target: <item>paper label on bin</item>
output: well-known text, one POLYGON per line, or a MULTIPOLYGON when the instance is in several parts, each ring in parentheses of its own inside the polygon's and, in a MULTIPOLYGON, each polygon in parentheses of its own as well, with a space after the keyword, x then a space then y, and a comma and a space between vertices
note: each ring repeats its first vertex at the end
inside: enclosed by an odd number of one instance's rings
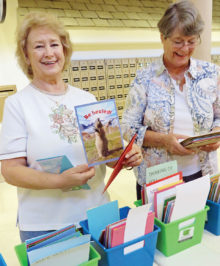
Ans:
POLYGON ((141 248, 143 248, 144 244, 144 241, 139 241, 141 242, 138 242, 129 246, 124 248, 124 255, 128 254, 132 252, 141 248))
POLYGON ((192 238, 194 234, 194 225, 193 227, 189 227, 180 231, 179 236, 178 242, 182 242, 189 239, 193 239, 192 238))
POLYGON ((195 221, 195 217, 192 218, 182 222, 178 225, 178 228, 181 229, 188 226, 192 225, 195 221))

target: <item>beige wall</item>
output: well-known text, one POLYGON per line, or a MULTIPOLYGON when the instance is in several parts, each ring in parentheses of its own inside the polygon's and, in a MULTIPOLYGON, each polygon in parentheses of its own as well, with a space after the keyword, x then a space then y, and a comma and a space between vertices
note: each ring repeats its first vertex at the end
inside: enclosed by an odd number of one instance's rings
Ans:
POLYGON ((158 49, 162 48, 160 41, 160 36, 158 30, 151 30, 153 31, 142 29, 72 29, 74 30, 69 30, 72 42, 73 42, 75 51, 90 50, 113 50, 118 49, 116 50, 131 49, 158 49))
MULTIPOLYGON (((127 30, 117 29, 113 30, 109 29, 73 29, 69 30, 74 49, 74 51, 88 51, 107 50, 152 49, 157 49, 161 48, 160 40, 158 31, 148 31, 141 29, 135 29, 127 30)), ((7 12, 5 21, 0 26, 0 85, 7 85, 16 84, 18 90, 22 89, 28 82, 28 80, 22 72, 17 64, 15 56, 15 33, 17 21, 16 14, 17 4, 18 6, 17 0, 7 1, 7 12)))
MULTIPOLYGON (((73 44, 75 52, 80 51, 90 51, 109 50, 114 53, 114 50, 119 50, 157 49, 161 49, 159 34, 158 30, 149 31, 142 29, 102 29, 73 29, 69 30, 73 44)), ((7 1, 7 11, 5 23, 0 24, 0 85, 7 85, 16 84, 18 90, 22 89, 28 82, 27 78, 23 74, 17 64, 15 56, 15 32, 17 21, 16 16, 17 0, 7 1)), ((213 32, 212 36, 215 46, 220 44, 220 32, 213 32)))
POLYGON ((192 1, 198 9, 205 23, 205 25, 203 33, 201 35, 201 43, 197 48, 195 51, 194 56, 199 59, 209 61, 210 63, 211 59, 211 37, 212 17, 212 0, 192 0, 192 1))
POLYGON ((22 88, 26 83, 27 85, 27 80, 17 65, 15 57, 15 31, 17 22, 16 17, 17 0, 11 0, 7 2, 7 10, 5 22, 0 24, 0 85, 11 85, 16 84, 18 88, 22 88))

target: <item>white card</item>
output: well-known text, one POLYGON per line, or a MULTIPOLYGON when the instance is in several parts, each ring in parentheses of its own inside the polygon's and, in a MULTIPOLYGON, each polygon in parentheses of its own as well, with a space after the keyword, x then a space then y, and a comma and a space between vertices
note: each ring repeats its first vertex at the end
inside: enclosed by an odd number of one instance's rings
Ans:
POLYGON ((206 175, 206 176, 199 178, 176 187, 176 196, 175 203, 171 217, 171 222, 185 217, 189 215, 193 214, 204 209, 206 204, 207 199, 210 188, 210 179, 209 175, 206 175))
MULTIPOLYGON (((150 207, 151 204, 147 204, 136 208, 130 209, 130 210, 127 217, 125 229, 124 238, 124 243, 145 235, 145 230, 148 214, 150 207)), ((124 250, 124 254, 126 254, 143 247, 145 241, 141 241, 125 248, 124 250)))

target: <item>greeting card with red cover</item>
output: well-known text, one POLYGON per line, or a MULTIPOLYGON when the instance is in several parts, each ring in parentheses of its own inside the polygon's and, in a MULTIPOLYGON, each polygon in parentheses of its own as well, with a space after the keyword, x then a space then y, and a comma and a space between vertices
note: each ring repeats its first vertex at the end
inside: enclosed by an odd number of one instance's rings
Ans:
POLYGON ((121 170, 123 166, 123 164, 122 163, 125 158, 126 154, 132 149, 132 146, 135 140, 136 140, 137 134, 135 134, 132 138, 131 140, 125 149, 120 156, 114 167, 114 169, 104 189, 103 193, 104 193, 116 177, 121 170))

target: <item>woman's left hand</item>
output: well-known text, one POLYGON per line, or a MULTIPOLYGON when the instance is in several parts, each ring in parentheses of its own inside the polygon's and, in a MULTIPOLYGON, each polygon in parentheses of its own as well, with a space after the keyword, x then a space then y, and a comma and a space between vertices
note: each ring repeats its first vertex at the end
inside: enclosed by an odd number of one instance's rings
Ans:
POLYGON ((207 152, 211 152, 217 150, 220 146, 220 142, 215 143, 206 145, 200 147, 199 150, 206 151, 207 152))
MULTIPOLYGON (((211 152, 217 150, 220 146, 220 142, 215 142, 217 143, 214 143, 206 145, 200 147, 199 150, 205 151, 207 152, 211 152)), ((218 132, 220 131, 220 127, 217 127, 213 128, 211 132, 218 132)))
POLYGON ((132 147, 132 149, 127 153, 123 162, 123 165, 126 167, 134 167, 140 165, 143 160, 142 152, 141 149, 137 144, 133 144, 132 147))

